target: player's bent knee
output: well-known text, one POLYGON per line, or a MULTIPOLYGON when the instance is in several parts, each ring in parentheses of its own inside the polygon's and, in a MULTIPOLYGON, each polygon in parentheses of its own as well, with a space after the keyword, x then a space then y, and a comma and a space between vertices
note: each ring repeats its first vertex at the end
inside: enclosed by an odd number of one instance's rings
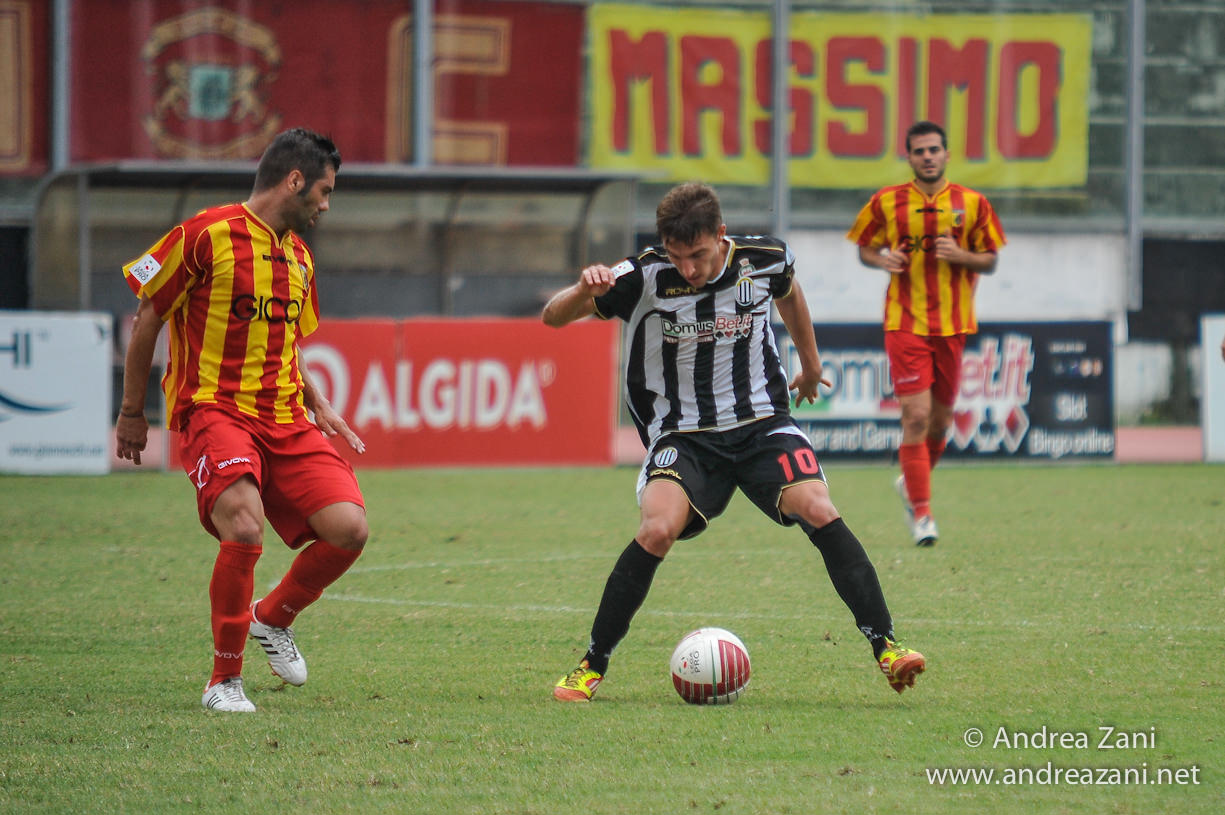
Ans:
POLYGON ((825 505, 806 508, 804 512, 798 513, 798 517, 804 522, 814 529, 819 529, 837 520, 840 516, 836 509, 828 501, 825 505))
POLYGON ((353 529, 348 539, 348 546, 344 547, 355 551, 359 551, 363 550, 369 535, 369 530, 363 519, 361 524, 353 529))
POLYGON ((338 547, 354 551, 362 551, 369 537, 369 529, 364 513, 360 513, 341 528, 341 534, 333 536, 329 541, 338 547))
POLYGON ((646 551, 658 557, 664 557, 676 541, 676 535, 665 523, 645 522, 639 528, 636 539, 641 547, 646 551))
POLYGON ((785 516, 798 520, 807 532, 809 527, 818 529, 838 519, 840 514, 827 495, 812 495, 800 500, 790 500, 779 506, 785 516))
POLYGON ((918 436, 926 436, 930 431, 930 418, 928 414, 924 413, 919 414, 904 416, 901 421, 904 431, 911 435, 918 436))
POLYGON ((343 502, 327 506, 310 517, 308 522, 317 535, 339 548, 355 551, 361 551, 368 539, 369 531, 366 513, 362 507, 354 503, 343 502))
POLYGON ((262 517, 256 517, 247 511, 240 509, 233 512, 213 512, 212 520, 222 540, 227 540, 251 546, 262 546, 264 526, 262 517))

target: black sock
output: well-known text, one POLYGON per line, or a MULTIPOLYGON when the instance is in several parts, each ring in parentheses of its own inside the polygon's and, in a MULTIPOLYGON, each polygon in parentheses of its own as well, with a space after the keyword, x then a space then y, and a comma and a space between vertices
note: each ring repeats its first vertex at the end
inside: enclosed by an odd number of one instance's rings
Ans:
POLYGON ((594 671, 605 673, 613 650, 628 632, 631 619, 644 602, 657 567, 662 559, 646 551, 635 539, 623 551, 609 576, 591 631, 589 648, 585 657, 594 671))
POLYGON ((838 519, 820 528, 806 527, 808 535, 823 557, 828 573, 837 592, 854 616, 856 624, 872 645, 874 653, 878 658, 886 645, 886 639, 893 640, 892 621, 874 568, 861 544, 842 519, 838 519))

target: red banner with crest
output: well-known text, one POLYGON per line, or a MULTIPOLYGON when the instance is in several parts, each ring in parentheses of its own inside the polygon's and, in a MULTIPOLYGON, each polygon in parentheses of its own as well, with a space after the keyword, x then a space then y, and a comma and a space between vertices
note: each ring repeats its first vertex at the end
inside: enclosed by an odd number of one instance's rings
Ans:
MULTIPOLYGON (((155 0, 95 0, 72 4, 72 121, 71 157, 75 162, 129 159, 248 159, 257 157, 276 131, 302 125, 332 135, 346 161, 401 162, 412 160, 412 2, 385 0, 340 4, 326 0, 256 3, 155 0)), ((443 0, 436 3, 433 30, 435 106, 433 152, 437 164, 572 165, 577 163, 584 21, 581 5, 443 0)))

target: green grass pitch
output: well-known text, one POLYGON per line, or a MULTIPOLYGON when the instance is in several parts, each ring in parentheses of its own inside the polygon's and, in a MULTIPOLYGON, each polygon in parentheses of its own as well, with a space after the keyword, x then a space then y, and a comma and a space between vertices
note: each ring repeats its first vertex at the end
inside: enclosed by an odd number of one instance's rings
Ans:
MULTIPOLYGON (((211 664, 206 590, 216 545, 197 525, 191 486, 181 474, 127 473, 100 478, 0 478, 0 812, 624 813, 1110 813, 1114 815, 1225 812, 1225 660, 1225 469, 1212 465, 941 466, 933 476, 942 540, 932 551, 910 546, 887 466, 827 465, 834 501, 875 562, 901 638, 928 656, 928 671, 902 696, 891 692, 807 539, 798 530, 775 527, 740 496, 703 536, 673 549, 592 705, 553 703, 550 686, 579 659, 607 573, 636 528, 633 469, 361 471, 373 531, 365 555, 295 626, 311 675, 305 688, 281 686, 255 645, 248 646, 245 677, 256 715, 208 714, 198 701, 211 664), (724 626, 742 638, 752 656, 753 681, 732 707, 688 707, 671 689, 667 659, 682 634, 701 625, 724 626), (935 783, 941 770, 989 770, 990 783, 935 783)), ((257 595, 283 574, 291 555, 270 532, 257 572, 257 595)))

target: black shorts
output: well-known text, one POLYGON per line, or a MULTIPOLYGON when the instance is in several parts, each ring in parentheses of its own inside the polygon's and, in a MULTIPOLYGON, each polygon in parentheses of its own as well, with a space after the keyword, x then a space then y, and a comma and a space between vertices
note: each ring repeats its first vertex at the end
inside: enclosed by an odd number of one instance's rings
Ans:
POLYGON ((779 507, 782 489, 793 484, 814 480, 825 481, 825 476, 809 439, 789 416, 777 416, 725 431, 674 432, 661 436, 650 449, 639 476, 637 493, 639 497, 649 480, 670 479, 683 488, 696 515, 680 534, 679 539, 691 538, 701 533, 712 519, 724 511, 737 487, 760 509, 776 523, 792 526, 794 520, 782 517, 779 507))

